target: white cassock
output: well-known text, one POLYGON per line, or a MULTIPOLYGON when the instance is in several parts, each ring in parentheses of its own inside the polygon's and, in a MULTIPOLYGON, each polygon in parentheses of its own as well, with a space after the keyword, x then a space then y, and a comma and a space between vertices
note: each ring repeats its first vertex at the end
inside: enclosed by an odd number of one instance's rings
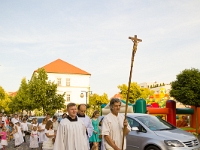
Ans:
MULTIPOLYGON (((102 136, 107 135, 109 135, 111 138, 115 143, 118 147, 119 148, 121 149, 122 145, 123 129, 124 115, 120 114, 117 115, 119 116, 116 116, 111 113, 110 113, 104 117, 102 124, 102 136)), ((107 149, 112 150, 114 149, 106 142, 104 138, 103 137, 104 148, 107 150, 107 149)), ((124 139, 124 145, 123 149, 125 150, 126 148, 126 136, 124 139)), ((130 126, 128 125, 127 129, 131 130, 130 126)))
POLYGON ((78 118, 77 117, 77 121, 70 121, 66 118, 64 119, 62 119, 58 127, 57 133, 56 135, 56 139, 54 145, 54 150, 89 150, 87 137, 86 133, 86 129, 83 121, 82 121, 78 118))
POLYGON ((89 138, 92 136, 94 128, 93 127, 91 119, 86 115, 84 117, 80 117, 80 116, 77 118, 83 121, 85 126, 87 130, 88 146, 89 146, 89 138))

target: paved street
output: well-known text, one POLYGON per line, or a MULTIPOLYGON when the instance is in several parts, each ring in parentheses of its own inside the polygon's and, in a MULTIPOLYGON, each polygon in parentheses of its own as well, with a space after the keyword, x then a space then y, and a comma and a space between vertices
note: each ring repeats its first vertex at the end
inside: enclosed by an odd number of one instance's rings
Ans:
POLYGON ((29 145, 30 138, 29 135, 26 135, 26 143, 20 144, 22 145, 16 148, 14 148, 14 140, 13 140, 9 142, 8 143, 8 147, 7 145, 6 149, 11 150, 30 150, 29 145))
MULTIPOLYGON (((29 147, 29 140, 30 142, 29 138, 30 139, 29 135, 26 135, 26 140, 27 142, 22 144, 20 147, 16 148, 14 148, 14 141, 13 140, 9 142, 8 141, 8 146, 5 148, 8 150, 31 150, 29 147)), ((200 139, 200 134, 198 137, 199 141, 200 139)))

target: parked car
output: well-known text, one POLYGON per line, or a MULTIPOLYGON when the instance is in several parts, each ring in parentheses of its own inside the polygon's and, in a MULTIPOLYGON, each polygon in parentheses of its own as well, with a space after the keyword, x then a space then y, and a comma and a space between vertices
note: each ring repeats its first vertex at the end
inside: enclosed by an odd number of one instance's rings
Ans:
POLYGON ((28 132, 31 133, 31 129, 32 125, 31 123, 33 119, 33 118, 37 118, 38 122, 38 125, 43 122, 41 121, 46 117, 44 116, 40 116, 38 117, 37 115, 36 117, 32 117, 28 118, 27 122, 28 128, 28 132))
POLYGON ((152 115, 136 113, 130 113, 132 114, 127 114, 127 119, 131 128, 131 130, 127 136, 127 150, 200 150, 200 144, 198 139, 192 134, 183 130, 179 129, 162 119, 158 117, 152 115))

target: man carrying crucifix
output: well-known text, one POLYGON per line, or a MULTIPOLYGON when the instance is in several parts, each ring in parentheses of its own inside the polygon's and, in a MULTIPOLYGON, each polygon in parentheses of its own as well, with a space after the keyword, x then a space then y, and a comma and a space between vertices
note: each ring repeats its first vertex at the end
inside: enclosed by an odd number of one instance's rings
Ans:
MULTIPOLYGON (((125 116, 124 115, 119 113, 121 105, 121 103, 120 99, 116 98, 112 98, 110 102, 110 108, 111 112, 107 115, 104 118, 102 126, 102 130, 103 140, 104 146, 106 150, 121 150, 123 137, 123 132, 123 128, 125 128, 124 133, 125 133, 124 135, 127 135, 130 131, 131 129, 129 125, 127 120, 125 120, 125 116)), ((124 150, 126 149, 126 136, 124 139, 124 150)))

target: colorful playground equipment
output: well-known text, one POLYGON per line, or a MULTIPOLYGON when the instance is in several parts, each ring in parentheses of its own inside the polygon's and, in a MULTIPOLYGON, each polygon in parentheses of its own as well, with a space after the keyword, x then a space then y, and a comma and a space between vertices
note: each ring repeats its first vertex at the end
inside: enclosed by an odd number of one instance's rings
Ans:
MULTIPOLYGON (((199 107, 196 111, 194 108, 195 107, 187 108, 176 108, 176 102, 173 100, 167 100, 166 102, 166 106, 167 107, 163 108, 147 107, 147 110, 149 114, 158 115, 165 115, 167 121, 175 126, 177 126, 176 115, 181 115, 190 116, 190 122, 189 126, 182 126, 183 129, 189 132, 195 132, 196 130, 196 115, 198 112, 198 121, 199 119, 198 127, 199 131, 198 131, 200 134, 200 109, 199 107)), ((145 100, 143 100, 143 103, 145 103, 145 100)), ((145 113, 144 111, 140 113, 145 113)), ((137 107, 136 110, 135 112, 137 112, 137 107)), ((137 105, 137 100, 136 103, 137 105)), ((184 121, 183 119, 182 121, 184 121)), ((141 102, 141 99, 140 100, 141 102)))
MULTIPOLYGON (((196 116, 197 112, 199 114, 198 117, 199 122, 197 126, 198 126, 199 131, 198 131, 200 135, 200 109, 199 107, 196 111, 195 107, 192 106, 191 108, 176 108, 176 102, 173 100, 168 100, 167 99, 165 108, 153 107, 148 107, 145 100, 143 99, 138 99, 135 104, 128 103, 128 113, 146 113, 154 115, 161 115, 165 116, 167 122, 168 122, 174 125, 175 126, 179 127, 179 125, 176 118, 177 115, 181 115, 190 116, 190 126, 186 126, 182 125, 183 129, 189 132, 195 132, 196 130, 196 116)), ((109 105, 109 104, 102 106, 102 115, 105 115, 109 113, 110 112, 109 105)), ((125 110, 125 103, 126 103, 123 99, 122 101, 122 105, 121 112, 123 113, 125 110)), ((183 119, 182 121, 184 121, 183 119)), ((183 122, 182 123, 183 125, 183 122)))

